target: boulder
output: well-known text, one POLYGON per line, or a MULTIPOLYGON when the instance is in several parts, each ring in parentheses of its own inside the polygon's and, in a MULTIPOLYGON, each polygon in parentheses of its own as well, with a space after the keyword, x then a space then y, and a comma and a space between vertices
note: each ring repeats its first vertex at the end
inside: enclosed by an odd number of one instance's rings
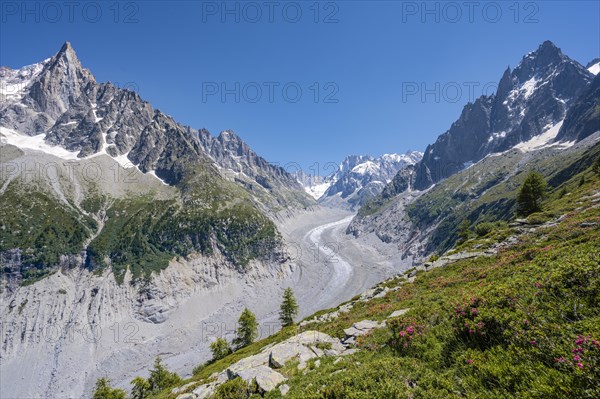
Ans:
POLYGON ((350 303, 343 305, 339 308, 339 312, 342 313, 349 313, 353 306, 353 303, 350 303))
POLYGON ((204 384, 194 389, 193 393, 195 398, 198 399, 205 399, 210 397, 213 393, 216 388, 216 387, 221 384, 214 382, 208 384, 204 384))
POLYGON ((369 320, 365 320, 358 322, 354 323, 351 328, 343 329, 346 336, 345 342, 347 343, 349 338, 365 335, 372 331, 372 330, 377 328, 381 328, 385 326, 385 322, 381 323, 381 324, 375 321, 369 320))
POLYGON ((339 355, 340 353, 341 352, 333 349, 325 349, 324 351, 324 355, 327 356, 334 357, 339 355))
POLYGON ((408 308, 399 310, 393 312, 387 317, 388 319, 398 317, 403 315, 409 311, 410 309, 411 308, 408 308))
POLYGON ((285 384, 283 384, 279 386, 279 390, 280 390, 282 396, 284 396, 288 393, 290 389, 289 385, 285 384))
POLYGON ((224 382, 228 380, 227 371, 219 373, 216 372, 212 374, 211 375, 209 378, 219 384, 224 382))
POLYGON ((276 388, 281 383, 287 380, 283 375, 276 371, 265 365, 260 365, 252 368, 239 371, 232 377, 239 377, 243 380, 249 383, 255 380, 259 388, 264 391, 268 392, 276 388))
POLYGON ((356 348, 351 348, 353 349, 348 349, 341 353, 340 356, 348 356, 358 352, 359 350, 356 348))
POLYGON ((273 347, 270 354, 269 363, 273 368, 280 368, 284 366, 286 362, 296 359, 303 363, 317 356, 311 349, 304 345, 292 342, 284 342, 273 347))
POLYGON ((260 366, 269 364, 269 357, 270 353, 267 351, 263 351, 258 354, 242 359, 235 363, 230 366, 227 370, 227 375, 229 379, 232 379, 232 376, 237 374, 238 372, 260 366))
POLYGON ((373 296, 371 299, 376 299, 385 297, 389 291, 390 291, 388 287, 385 287, 383 290, 373 296))

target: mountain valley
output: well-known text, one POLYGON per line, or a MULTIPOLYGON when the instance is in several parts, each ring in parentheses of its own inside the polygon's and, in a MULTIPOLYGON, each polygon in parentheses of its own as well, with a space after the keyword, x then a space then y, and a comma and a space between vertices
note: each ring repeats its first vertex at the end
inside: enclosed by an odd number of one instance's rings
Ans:
POLYGON ((97 82, 91 71, 85 69, 68 41, 48 60, 16 70, 0 66, 0 321, 0 390, 3 398, 81 398, 94 396, 99 379, 107 378, 114 388, 131 392, 135 376, 149 378, 155 357, 183 378, 135 398, 178 399, 224 398, 217 394, 243 379, 244 397, 340 398, 377 397, 521 397, 531 386, 527 379, 500 384, 494 381, 515 378, 517 371, 500 359, 521 354, 535 366, 519 375, 535 376, 540 391, 533 398, 585 393, 590 398, 599 393, 592 383, 598 371, 581 367, 568 375, 551 359, 564 357, 573 336, 589 342, 589 359, 598 359, 598 311, 598 239, 600 162, 600 61, 594 60, 585 66, 565 55, 555 44, 547 40, 501 76, 496 93, 466 104, 458 119, 422 152, 391 148, 384 156, 349 155, 327 176, 301 171, 292 173, 267 161, 230 129, 213 136, 208 130, 182 125, 132 91, 97 82), (255 314, 260 332, 255 342, 211 361, 211 345, 218 337, 235 343, 238 317, 246 307, 255 314), (547 183, 540 211, 520 215, 518 195, 532 170, 547 183), (292 287, 299 307, 298 325, 281 325, 279 299, 287 287, 292 287), (274 360, 277 346, 294 352, 281 364, 274 360), (559 393, 548 381, 561 377, 569 390, 559 393), (446 309, 463 306, 471 315, 448 316, 446 309), (417 332, 414 343, 399 344, 409 328, 417 332), (529 308, 534 327, 522 325, 529 308), (484 367, 486 359, 503 370, 484 367), (562 306, 561 299, 573 305, 573 311, 562 306), (316 343, 301 340, 314 333, 316 343), (569 291, 577 282, 584 291, 569 291), (494 309, 506 309, 505 318, 494 309))

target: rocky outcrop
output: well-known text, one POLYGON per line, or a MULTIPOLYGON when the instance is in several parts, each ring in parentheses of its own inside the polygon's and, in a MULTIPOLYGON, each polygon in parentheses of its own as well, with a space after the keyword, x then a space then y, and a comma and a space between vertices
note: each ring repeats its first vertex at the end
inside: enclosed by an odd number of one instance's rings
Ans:
MULTIPOLYGON (((255 382, 262 392, 270 392, 279 386, 283 394, 287 393, 289 386, 282 388, 282 383, 288 379, 276 370, 283 367, 293 360, 298 362, 298 369, 305 369, 309 360, 325 356, 342 356, 354 353, 354 350, 346 348, 339 340, 328 335, 317 331, 305 331, 277 344, 266 345, 258 354, 244 358, 229 366, 226 370, 211 377, 212 381, 195 388, 192 393, 181 394, 180 398, 199 399, 209 397, 219 385, 228 380, 236 378, 240 378, 249 384, 255 382), (329 346, 324 350, 319 346, 329 346)), ((190 388, 186 387, 175 388, 174 394, 190 388)))
POLYGON ((344 330, 345 337, 344 342, 347 343, 354 343, 357 337, 363 336, 368 334, 376 329, 385 327, 386 324, 385 321, 380 323, 375 321, 369 320, 364 320, 355 323, 354 322, 352 326, 344 330))

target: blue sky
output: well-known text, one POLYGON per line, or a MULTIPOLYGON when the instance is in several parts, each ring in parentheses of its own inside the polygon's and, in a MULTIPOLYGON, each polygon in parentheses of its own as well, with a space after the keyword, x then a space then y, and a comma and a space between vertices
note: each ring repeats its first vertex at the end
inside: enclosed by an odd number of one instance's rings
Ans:
POLYGON ((338 162, 347 154, 379 154, 423 149, 457 119, 464 104, 496 84, 507 65, 514 67, 526 52, 533 51, 545 40, 552 40, 570 57, 584 64, 600 55, 600 1, 475 2, 471 9, 462 2, 378 2, 372 1, 312 2, 227 2, 197 2, 190 1, 82 2, 72 8, 65 2, 18 2, 1 0, 0 5, 0 64, 15 68, 37 62, 56 53, 65 40, 70 40, 84 66, 91 69, 98 81, 111 81, 137 90, 144 99, 182 123, 197 128, 205 127, 214 134, 226 129, 234 130, 267 160, 284 165, 293 161, 305 166, 338 162))

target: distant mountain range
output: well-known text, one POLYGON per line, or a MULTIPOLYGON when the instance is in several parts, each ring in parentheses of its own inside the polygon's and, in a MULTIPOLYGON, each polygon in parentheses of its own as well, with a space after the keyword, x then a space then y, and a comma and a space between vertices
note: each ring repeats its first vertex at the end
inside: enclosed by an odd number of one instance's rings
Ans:
POLYGON ((301 171, 296 173, 296 177, 308 193, 314 197, 321 205, 352 209, 356 209, 362 205, 369 199, 380 193, 396 174, 400 170, 421 160, 423 153, 416 151, 410 151, 404 154, 385 154, 377 158, 366 155, 352 155, 345 158, 336 171, 325 177, 308 175, 301 171))

